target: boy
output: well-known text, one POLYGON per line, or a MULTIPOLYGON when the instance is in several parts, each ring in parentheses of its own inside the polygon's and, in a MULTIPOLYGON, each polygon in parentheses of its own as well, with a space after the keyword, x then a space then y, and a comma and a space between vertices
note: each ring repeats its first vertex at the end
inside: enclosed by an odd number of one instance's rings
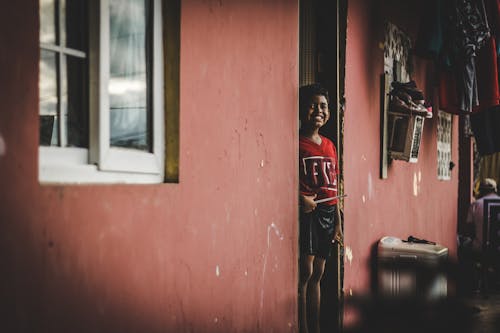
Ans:
POLYGON ((338 166, 336 148, 330 140, 319 134, 319 129, 326 124, 330 117, 330 112, 328 106, 328 91, 317 84, 300 87, 299 96, 299 108, 301 125, 299 146, 300 194, 300 270, 299 293, 299 313, 300 333, 319 333, 320 293, 320 282, 324 272, 325 262, 330 254, 332 240, 341 241, 342 237, 340 222, 340 214, 337 208, 337 176, 338 166))

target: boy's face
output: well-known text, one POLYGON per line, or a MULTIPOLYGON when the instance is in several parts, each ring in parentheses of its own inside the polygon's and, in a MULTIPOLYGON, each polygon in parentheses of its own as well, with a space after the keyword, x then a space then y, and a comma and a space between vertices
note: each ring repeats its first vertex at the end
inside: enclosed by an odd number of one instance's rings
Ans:
POLYGON ((314 95, 311 99, 311 101, 307 108, 304 112, 301 120, 302 124, 310 128, 319 128, 326 124, 330 117, 330 113, 327 100, 324 95, 314 95))

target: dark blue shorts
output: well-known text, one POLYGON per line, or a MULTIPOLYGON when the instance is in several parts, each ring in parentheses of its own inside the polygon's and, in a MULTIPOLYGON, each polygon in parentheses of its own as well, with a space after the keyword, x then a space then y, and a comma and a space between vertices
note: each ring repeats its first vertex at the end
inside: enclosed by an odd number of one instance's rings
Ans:
POLYGON ((300 217, 299 226, 300 232, 299 236, 301 255, 312 255, 326 259, 330 256, 333 236, 336 220, 336 206, 318 206, 312 213, 305 213, 301 212, 300 217))

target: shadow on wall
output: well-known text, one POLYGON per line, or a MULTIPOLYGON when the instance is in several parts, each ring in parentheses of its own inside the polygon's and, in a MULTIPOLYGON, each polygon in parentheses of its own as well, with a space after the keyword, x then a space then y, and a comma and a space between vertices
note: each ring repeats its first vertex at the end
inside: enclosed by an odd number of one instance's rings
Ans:
MULTIPOLYGON (((71 280, 64 267, 54 271, 52 264, 65 265, 56 259, 63 250, 55 242, 44 242, 33 237, 32 224, 20 212, 10 216, 0 211, 0 312, 1 332, 16 333, 80 333, 102 332, 107 333, 204 332, 229 332, 233 331, 252 332, 264 332, 268 331, 263 325, 284 326, 291 330, 287 323, 276 323, 272 317, 272 313, 265 313, 260 323, 256 309, 247 311, 223 308, 223 313, 215 319, 207 309, 182 297, 182 293, 175 289, 175 283, 170 283, 157 291, 161 296, 159 301, 149 301, 143 297, 136 297, 140 290, 121 287, 115 290, 106 289, 96 281, 91 279, 82 272, 81 277, 73 272, 71 280), (50 260, 48 253, 55 257, 50 260)), ((296 299, 284 299, 281 304, 275 305, 281 308, 294 308, 296 299)), ((124 278, 118 274, 114 277, 118 285, 124 278)), ((208 303, 217 304, 217 296, 208 303)))

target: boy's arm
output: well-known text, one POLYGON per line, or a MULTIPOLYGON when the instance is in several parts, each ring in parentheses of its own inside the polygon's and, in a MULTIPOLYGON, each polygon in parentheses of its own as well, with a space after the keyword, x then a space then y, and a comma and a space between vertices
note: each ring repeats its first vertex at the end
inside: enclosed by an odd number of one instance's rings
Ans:
POLYGON ((341 215, 340 211, 339 204, 337 204, 336 211, 337 218, 337 222, 335 225, 334 235, 333 242, 338 242, 342 247, 343 245, 343 237, 342 226, 341 215))
MULTIPOLYGON (((343 239, 344 237, 342 227, 342 222, 340 209, 340 205, 341 201, 339 197, 336 207, 337 221, 335 228, 334 235, 334 242, 338 242, 342 247, 343 245, 343 239)), ((339 163, 336 152, 336 148, 334 145, 335 151, 335 157, 336 169, 338 172, 339 168, 339 163)), ((337 183, 338 189, 340 186, 340 176, 341 175, 337 174, 337 183)))
POLYGON ((299 179, 300 188, 299 193, 299 203, 300 207, 304 213, 309 213, 316 209, 317 204, 314 200, 316 199, 317 195, 318 194, 314 193, 313 189, 304 182, 303 179, 299 179))

